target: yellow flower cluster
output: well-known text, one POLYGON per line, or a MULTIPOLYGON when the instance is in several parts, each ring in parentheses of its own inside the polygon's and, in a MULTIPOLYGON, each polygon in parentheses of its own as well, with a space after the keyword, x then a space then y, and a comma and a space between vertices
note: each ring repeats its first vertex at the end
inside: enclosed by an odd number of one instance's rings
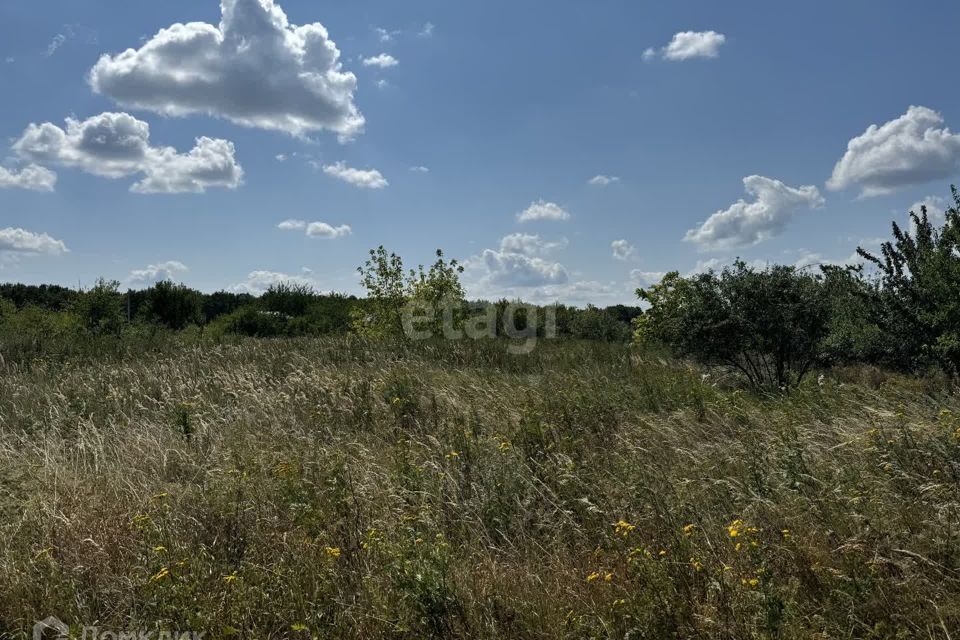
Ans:
POLYGON ((616 534, 626 537, 636 528, 636 526, 622 519, 614 525, 616 534))

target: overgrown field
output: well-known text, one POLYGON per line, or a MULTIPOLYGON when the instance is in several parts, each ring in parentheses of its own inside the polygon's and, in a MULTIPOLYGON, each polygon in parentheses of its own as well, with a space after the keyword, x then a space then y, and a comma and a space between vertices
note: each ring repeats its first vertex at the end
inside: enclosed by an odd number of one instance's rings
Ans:
POLYGON ((759 397, 680 363, 664 361, 620 345, 557 341, 524 356, 508 355, 499 341, 392 347, 343 338, 201 344, 185 340, 148 352, 0 365, 0 637, 19 637, 48 614, 80 627, 199 630, 209 638, 668 638, 960 638, 960 404, 944 383, 861 370, 830 371, 783 396, 759 397))

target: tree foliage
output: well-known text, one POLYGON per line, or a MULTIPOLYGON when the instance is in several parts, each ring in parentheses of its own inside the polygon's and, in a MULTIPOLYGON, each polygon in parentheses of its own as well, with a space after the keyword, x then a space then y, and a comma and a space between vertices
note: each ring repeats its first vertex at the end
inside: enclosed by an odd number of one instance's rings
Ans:
POLYGON ((954 375, 960 373, 960 210, 960 193, 953 187, 954 206, 945 212, 945 224, 939 228, 932 223, 925 205, 919 212, 910 212, 912 230, 905 230, 893 222, 893 239, 882 244, 879 256, 858 247, 859 254, 879 271, 876 322, 892 349, 883 363, 901 369, 918 369, 935 363, 954 375))
POLYGON ((786 266, 774 266, 757 271, 740 260, 718 273, 712 271, 685 278, 674 271, 648 290, 638 289, 638 295, 651 306, 635 323, 637 341, 663 341, 679 355, 693 357, 708 364, 727 366, 741 372, 755 388, 786 387, 800 382, 817 360, 819 342, 827 335, 829 300, 821 277, 786 266))

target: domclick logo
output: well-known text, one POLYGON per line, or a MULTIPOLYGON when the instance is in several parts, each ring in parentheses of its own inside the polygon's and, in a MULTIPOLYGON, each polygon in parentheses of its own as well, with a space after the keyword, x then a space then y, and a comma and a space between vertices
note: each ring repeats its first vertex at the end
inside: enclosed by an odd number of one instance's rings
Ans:
POLYGON ((54 616, 50 616, 40 621, 36 622, 33 628, 33 640, 71 640, 76 637, 82 640, 202 640, 207 632, 136 629, 117 630, 88 625, 83 625, 79 636, 71 636, 70 627, 54 616))
POLYGON ((69 627, 57 618, 53 616, 49 616, 43 620, 36 622, 33 628, 33 640, 61 640, 69 638, 69 627))

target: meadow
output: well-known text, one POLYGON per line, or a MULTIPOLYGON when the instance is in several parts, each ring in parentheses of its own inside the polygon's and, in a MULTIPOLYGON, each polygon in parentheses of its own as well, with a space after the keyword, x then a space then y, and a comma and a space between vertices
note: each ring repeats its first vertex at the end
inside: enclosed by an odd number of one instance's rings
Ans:
POLYGON ((946 378, 903 376, 864 366, 819 371, 785 393, 762 393, 746 389, 739 380, 627 344, 564 340, 544 341, 529 355, 507 354, 505 340, 405 343, 336 336, 280 339, 226 338, 213 341, 185 333, 142 344, 3 361, 0 370, 0 638, 27 638, 35 621, 53 614, 73 628, 195 630, 210 638, 950 638, 960 626, 960 403, 946 378))

